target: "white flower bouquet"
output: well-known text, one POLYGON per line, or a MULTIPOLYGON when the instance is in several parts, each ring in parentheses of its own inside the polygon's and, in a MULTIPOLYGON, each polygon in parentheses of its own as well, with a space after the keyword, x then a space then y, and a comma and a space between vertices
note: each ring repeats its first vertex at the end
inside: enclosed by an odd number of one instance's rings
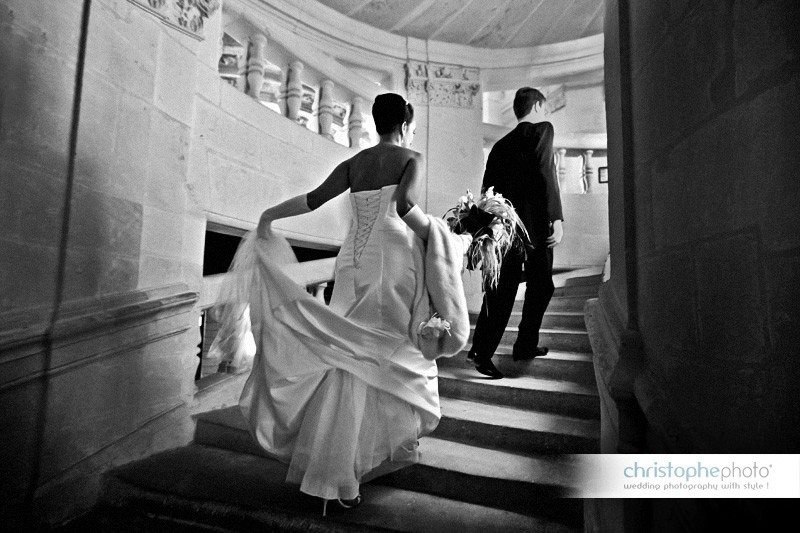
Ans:
POLYGON ((458 199, 456 206, 444 213, 451 231, 458 234, 470 234, 473 239, 467 251, 467 269, 472 270, 480 267, 485 286, 496 287, 503 258, 510 248, 518 244, 521 239, 518 233, 520 231, 527 236, 526 231, 510 201, 489 187, 477 201, 470 190, 458 199))

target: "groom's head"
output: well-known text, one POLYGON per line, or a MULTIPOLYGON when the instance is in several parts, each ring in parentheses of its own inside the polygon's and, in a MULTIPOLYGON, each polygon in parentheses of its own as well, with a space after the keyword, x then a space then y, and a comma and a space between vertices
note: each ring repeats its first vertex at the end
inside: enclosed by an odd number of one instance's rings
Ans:
POLYGON ((544 104, 546 98, 539 90, 529 87, 524 87, 517 90, 513 103, 513 107, 516 118, 520 120, 529 115, 534 109, 538 112, 544 104))

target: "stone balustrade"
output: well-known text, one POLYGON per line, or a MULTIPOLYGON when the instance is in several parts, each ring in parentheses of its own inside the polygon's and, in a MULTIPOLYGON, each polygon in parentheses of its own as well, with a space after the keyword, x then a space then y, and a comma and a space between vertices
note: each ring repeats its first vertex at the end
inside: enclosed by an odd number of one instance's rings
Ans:
POLYGON ((219 71, 221 76, 232 85, 273 110, 279 111, 291 120, 307 126, 311 116, 317 116, 317 132, 325 138, 359 150, 366 135, 364 124, 364 98, 342 87, 338 88, 333 80, 324 77, 320 82, 317 110, 314 114, 315 89, 304 82, 305 64, 297 59, 290 61, 287 66, 285 79, 279 77, 280 68, 270 62, 269 38, 261 32, 248 36, 246 47, 225 33, 219 71), (337 102, 336 92, 348 94, 349 102, 337 102))
POLYGON ((572 147, 556 147, 554 151, 554 159, 559 183, 562 193, 595 194, 607 192, 607 183, 601 182, 598 169, 606 166, 606 150, 588 149, 572 147))

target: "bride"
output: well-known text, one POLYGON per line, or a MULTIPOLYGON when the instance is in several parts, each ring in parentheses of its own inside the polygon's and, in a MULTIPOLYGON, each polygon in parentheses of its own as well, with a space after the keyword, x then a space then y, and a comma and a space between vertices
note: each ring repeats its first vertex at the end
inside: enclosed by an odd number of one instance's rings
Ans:
POLYGON ((238 250, 234 270, 250 273, 246 297, 257 348, 253 368, 242 393, 240 407, 254 437, 269 454, 289 464, 286 482, 298 484, 303 492, 349 508, 361 503, 360 483, 418 461, 418 438, 433 431, 440 418, 436 357, 455 355, 466 343, 469 327, 460 273, 467 239, 450 233, 442 220, 425 215, 416 204, 421 155, 409 149, 415 132, 413 107, 397 94, 387 93, 376 97, 372 110, 380 142, 338 165, 320 187, 263 211, 255 236, 251 234, 238 250), (322 304, 289 279, 275 261, 282 254, 291 252, 287 242, 271 230, 272 221, 310 212, 349 189, 353 215, 349 231, 336 260, 334 288, 329 307, 322 304), (447 321, 431 319, 434 312, 447 321))

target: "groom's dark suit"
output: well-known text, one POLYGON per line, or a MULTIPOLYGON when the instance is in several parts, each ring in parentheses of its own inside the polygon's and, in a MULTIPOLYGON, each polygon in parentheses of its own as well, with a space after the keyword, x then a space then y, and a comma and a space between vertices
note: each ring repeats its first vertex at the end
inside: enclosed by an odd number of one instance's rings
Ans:
POLYGON ((471 352, 477 363, 491 359, 501 339, 511 313, 524 266, 527 284, 520 327, 514 350, 522 356, 532 354, 537 347, 541 322, 554 290, 552 275, 553 252, 545 243, 551 232, 551 222, 563 219, 560 195, 553 154, 553 126, 548 122, 533 123, 523 121, 513 130, 494 144, 488 158, 482 186, 485 190, 493 186, 496 193, 502 193, 514 206, 530 237, 526 243, 524 252, 512 249, 504 258, 496 289, 486 287, 482 308, 477 322, 471 352))

